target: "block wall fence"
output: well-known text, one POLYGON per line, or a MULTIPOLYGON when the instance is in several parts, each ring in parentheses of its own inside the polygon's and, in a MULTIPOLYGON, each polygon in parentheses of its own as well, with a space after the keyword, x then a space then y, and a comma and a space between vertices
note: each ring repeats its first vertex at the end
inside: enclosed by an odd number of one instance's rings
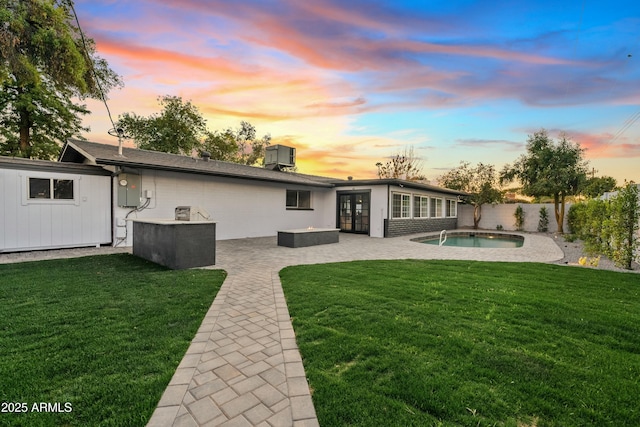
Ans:
MULTIPOLYGON (((548 231, 553 232, 557 231, 557 223, 555 217, 553 203, 535 204, 497 204, 496 205, 486 204, 482 206, 481 220, 479 224, 479 228, 490 230, 496 230, 497 226, 501 225, 504 230, 514 231, 516 230, 514 213, 517 207, 521 206, 524 212, 524 223, 523 230, 530 232, 537 232, 540 208, 544 205, 547 209, 549 222, 548 225, 548 231)), ((473 228, 473 206, 464 204, 458 204, 458 228, 473 228)), ((566 233, 570 232, 567 221, 570 203, 565 203, 564 232, 566 233)))

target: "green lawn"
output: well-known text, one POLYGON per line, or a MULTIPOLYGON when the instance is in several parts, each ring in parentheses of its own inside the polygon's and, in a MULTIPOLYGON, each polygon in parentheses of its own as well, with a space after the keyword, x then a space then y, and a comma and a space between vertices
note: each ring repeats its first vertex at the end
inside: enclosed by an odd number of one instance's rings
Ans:
POLYGON ((634 426, 640 425, 640 275, 543 264, 458 261, 370 261, 290 267, 280 273, 320 424, 324 427, 333 426, 634 426))
POLYGON ((224 279, 225 273, 221 271, 201 270, 172 271, 127 254, 0 265, 0 394, 4 412, 26 404, 30 414, 0 413, 0 425, 41 426, 145 426, 224 279), (58 413, 33 413, 33 405, 41 402, 54 404, 48 409, 73 411, 58 413))

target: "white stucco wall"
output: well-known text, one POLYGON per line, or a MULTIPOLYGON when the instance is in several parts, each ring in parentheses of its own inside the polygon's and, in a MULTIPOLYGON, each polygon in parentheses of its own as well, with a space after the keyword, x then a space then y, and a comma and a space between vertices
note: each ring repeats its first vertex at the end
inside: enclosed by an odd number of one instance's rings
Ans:
MULTIPOLYGON (((141 177, 141 192, 144 201, 145 190, 152 190, 152 195, 148 208, 138 212, 131 212, 132 208, 115 208, 114 227, 118 242, 125 236, 123 221, 130 211, 129 218, 150 219, 174 219, 176 206, 198 206, 204 208, 210 215, 210 219, 217 222, 216 232, 218 240, 253 237, 275 236, 278 230, 312 227, 335 228, 335 192, 328 188, 298 186, 249 180, 232 179, 190 174, 148 170, 138 170, 141 177), (288 190, 310 190, 312 195, 311 210, 286 210, 286 191, 288 190)), ((132 225, 127 221, 126 246, 131 245, 132 225)), ((114 199, 117 205, 117 195, 114 191, 114 199)))
MULTIPOLYGON (((498 225, 502 225, 503 229, 512 231, 516 230, 514 213, 518 205, 522 206, 524 213, 524 231, 537 232, 540 208, 544 205, 547 209, 549 222, 548 227, 548 232, 553 232, 557 231, 557 223, 555 217, 553 203, 541 204, 486 204, 482 206, 481 220, 479 224, 479 228, 492 230, 496 229, 498 225)), ((458 206, 458 228, 473 228, 473 206, 460 204, 458 206)), ((567 220, 570 203, 565 204, 564 228, 565 232, 569 231, 567 220)))
POLYGON ((33 170, 9 169, 0 169, 0 252, 91 246, 111 243, 110 176, 89 175, 33 170), (29 177, 36 178, 74 180, 74 200, 29 199, 29 177))

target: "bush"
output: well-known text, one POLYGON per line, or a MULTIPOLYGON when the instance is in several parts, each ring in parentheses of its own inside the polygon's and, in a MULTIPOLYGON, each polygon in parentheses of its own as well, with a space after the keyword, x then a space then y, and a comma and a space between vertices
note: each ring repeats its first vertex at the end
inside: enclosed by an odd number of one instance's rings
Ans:
POLYGON ((567 218, 569 229, 570 234, 580 235, 582 231, 585 214, 584 211, 586 208, 586 203, 577 203, 570 206, 567 218))
POLYGON ((518 205, 518 206, 515 211, 514 216, 516 221, 515 222, 516 230, 521 231, 523 230, 524 224, 524 217, 525 215, 523 209, 521 205, 518 205))
POLYGON ((631 264, 634 258, 634 252, 639 248, 638 236, 639 220, 640 214, 638 188, 632 183, 628 183, 618 194, 612 201, 610 207, 611 216, 609 221, 611 230, 611 256, 616 265, 620 266, 627 269, 631 269, 631 264))
POLYGON ((585 251, 590 254, 603 254, 612 259, 617 266, 630 269, 635 253, 639 248, 638 233, 640 213, 638 189, 634 184, 628 183, 615 197, 608 201, 593 199, 585 203, 572 205, 569 211, 568 219, 571 232, 585 242, 585 251))
POLYGON ((544 206, 542 206, 539 211, 539 218, 538 229, 537 227, 538 232, 547 232, 548 230, 548 225, 549 221, 548 212, 547 208, 544 206))

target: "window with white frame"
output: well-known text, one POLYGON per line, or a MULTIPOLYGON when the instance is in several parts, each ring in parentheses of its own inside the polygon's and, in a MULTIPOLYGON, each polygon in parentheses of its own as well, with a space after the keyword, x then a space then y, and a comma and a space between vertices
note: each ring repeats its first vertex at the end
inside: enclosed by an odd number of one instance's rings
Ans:
POLYGON ((430 217, 435 218, 441 218, 443 215, 443 199, 439 198, 431 198, 430 201, 431 208, 430 211, 430 217))
POLYGON ((410 209, 411 197, 409 194, 397 193, 393 193, 392 198, 392 218, 410 218, 410 209))
POLYGON ((74 181, 69 179, 38 178, 28 177, 28 199, 33 200, 37 199, 42 200, 74 200, 74 181))
POLYGON ((286 190, 286 209, 311 209, 311 191, 293 190, 286 190))
POLYGON ((446 200, 446 216, 449 217, 456 217, 457 215, 457 202, 458 201, 450 199, 446 200))
POLYGON ((429 215, 428 211, 429 209, 429 198, 425 196, 414 196, 414 218, 427 218, 429 215))

